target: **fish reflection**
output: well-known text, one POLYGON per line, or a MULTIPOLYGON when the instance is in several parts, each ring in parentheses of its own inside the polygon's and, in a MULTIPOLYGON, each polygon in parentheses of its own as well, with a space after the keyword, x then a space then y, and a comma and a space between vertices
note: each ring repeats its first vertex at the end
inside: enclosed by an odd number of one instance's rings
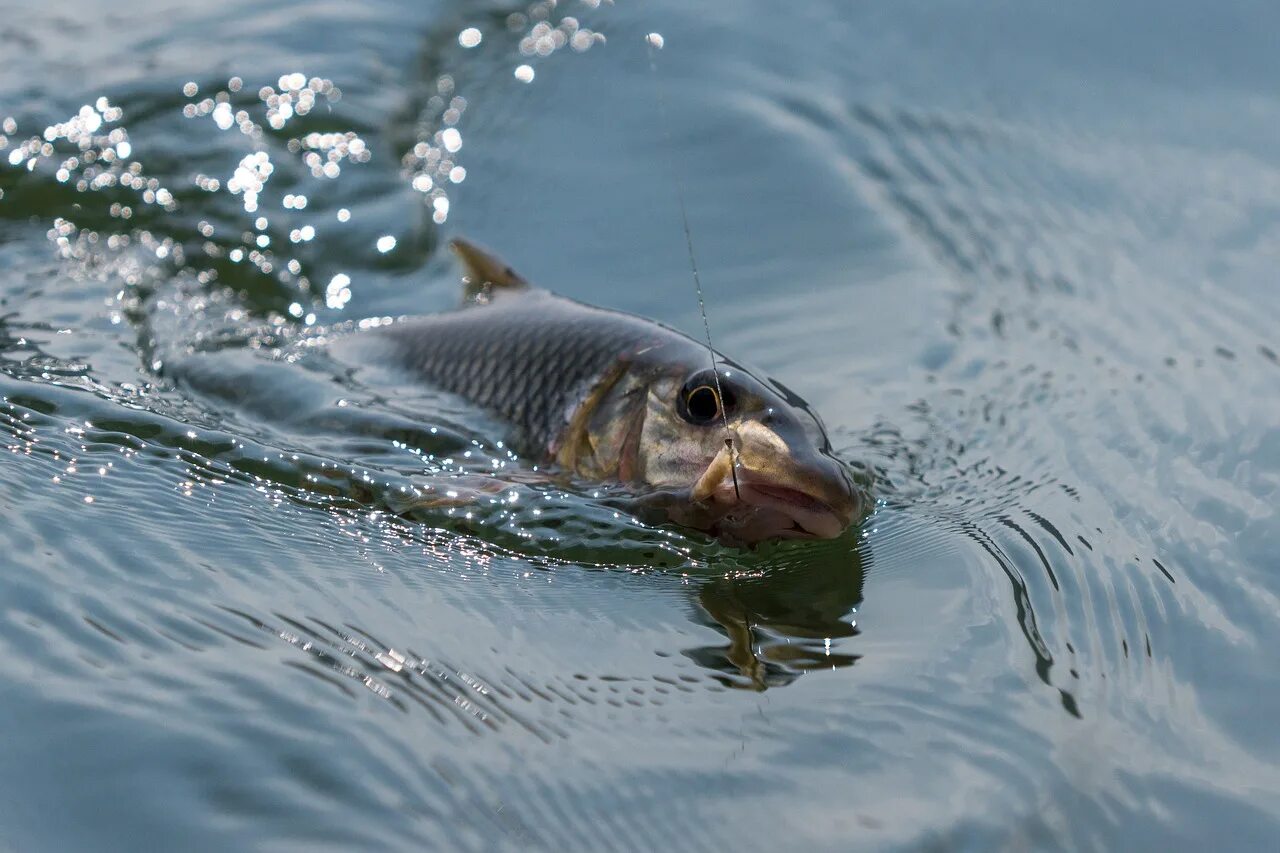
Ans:
POLYGON ((827 542, 780 546, 771 554, 761 554, 759 564, 752 568, 742 567, 705 581, 698 590, 697 599, 702 623, 723 632, 727 643, 684 649, 684 655, 713 672, 716 680, 729 687, 758 690, 790 684, 806 671, 851 666, 861 656, 844 650, 845 641, 859 634, 855 614, 862 600, 864 575, 863 558, 856 535, 850 534, 827 542))

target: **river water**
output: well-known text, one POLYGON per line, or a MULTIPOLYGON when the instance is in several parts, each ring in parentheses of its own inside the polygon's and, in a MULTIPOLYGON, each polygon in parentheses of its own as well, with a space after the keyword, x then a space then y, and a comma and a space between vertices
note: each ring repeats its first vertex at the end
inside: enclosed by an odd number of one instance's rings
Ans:
POLYGON ((64 0, 53 5, 0 3, 0 813, 0 849, 765 849, 1266 849, 1280 833, 1280 332, 1280 55, 1272 47, 1280 10, 1258 2, 1136 4, 603 2, 102 4, 64 0), (287 344, 319 328, 453 307, 459 274, 442 244, 455 233, 482 241, 543 287, 699 332, 676 190, 684 193, 717 347, 786 382, 822 413, 842 457, 875 477, 876 512, 842 540, 736 552, 679 529, 644 527, 590 493, 531 488, 513 503, 397 515, 395 496, 421 478, 529 464, 504 449, 502 425, 433 390, 362 382, 287 344))

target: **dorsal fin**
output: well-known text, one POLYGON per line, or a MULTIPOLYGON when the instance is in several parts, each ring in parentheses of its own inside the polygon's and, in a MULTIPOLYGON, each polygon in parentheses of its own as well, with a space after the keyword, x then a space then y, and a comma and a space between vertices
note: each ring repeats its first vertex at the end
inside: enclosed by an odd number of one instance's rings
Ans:
POLYGON ((529 287, 528 282, 497 256, 469 241, 456 237, 449 246, 462 262, 464 269, 464 282, 468 297, 482 296, 495 289, 521 290, 529 287))

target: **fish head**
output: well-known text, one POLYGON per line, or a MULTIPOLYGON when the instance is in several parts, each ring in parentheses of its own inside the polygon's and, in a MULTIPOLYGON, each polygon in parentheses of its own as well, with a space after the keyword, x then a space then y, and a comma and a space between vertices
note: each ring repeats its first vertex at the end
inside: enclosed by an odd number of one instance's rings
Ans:
POLYGON ((703 529, 728 542, 750 544, 769 539, 799 538, 830 539, 842 534, 861 514, 866 503, 848 468, 833 455, 825 429, 816 415, 801 399, 777 383, 764 383, 742 368, 722 358, 714 371, 711 367, 669 371, 650 384, 644 420, 637 448, 637 469, 647 484, 676 499, 667 501, 668 516, 679 523, 703 529))

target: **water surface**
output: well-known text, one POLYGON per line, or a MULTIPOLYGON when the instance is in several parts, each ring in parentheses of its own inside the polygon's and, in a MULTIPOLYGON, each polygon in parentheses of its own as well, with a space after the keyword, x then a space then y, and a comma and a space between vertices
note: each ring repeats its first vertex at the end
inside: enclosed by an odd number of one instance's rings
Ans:
POLYGON ((999 2, 862 4, 482 3, 88 4, 0 6, 0 722, 0 848, 223 849, 757 848, 1265 849, 1280 831, 1280 672, 1273 663, 1280 638, 1280 288, 1280 101, 1272 8, 1248 2, 1013 7, 999 2), (396 498, 423 478, 528 465, 501 445, 503 426, 445 394, 353 378, 296 341, 330 327, 454 306, 458 274, 442 244, 456 233, 493 245, 530 279, 564 294, 698 331, 676 183, 682 184, 718 347, 784 381, 821 411, 842 457, 875 475, 877 511, 843 540, 735 552, 680 529, 645 527, 589 491, 525 488, 513 502, 401 517, 396 498), (646 32, 665 39, 651 65, 646 32))

